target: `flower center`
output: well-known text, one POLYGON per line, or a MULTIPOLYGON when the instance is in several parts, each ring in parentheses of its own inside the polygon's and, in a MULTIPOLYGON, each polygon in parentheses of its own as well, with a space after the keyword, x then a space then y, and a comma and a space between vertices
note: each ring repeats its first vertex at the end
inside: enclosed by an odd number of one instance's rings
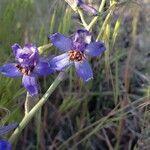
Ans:
POLYGON ((85 59, 86 57, 84 56, 86 55, 81 52, 82 51, 71 50, 69 52, 69 59, 72 61, 81 61, 85 59))
POLYGON ((23 67, 19 64, 17 64, 16 67, 23 75, 31 75, 29 74, 33 71, 34 67, 35 66, 23 67))

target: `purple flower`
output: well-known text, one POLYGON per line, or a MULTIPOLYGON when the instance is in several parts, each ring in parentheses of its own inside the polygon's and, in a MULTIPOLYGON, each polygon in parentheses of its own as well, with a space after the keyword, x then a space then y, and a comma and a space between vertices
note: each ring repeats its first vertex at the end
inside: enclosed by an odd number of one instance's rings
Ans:
MULTIPOLYGON (((0 135, 6 134, 8 132, 16 128, 18 125, 17 123, 12 123, 14 124, 10 124, 6 126, 0 127, 0 135)), ((11 150, 11 144, 6 140, 0 140, 0 150, 11 150)))
POLYGON ((64 0, 74 9, 72 10, 76 10, 77 6, 78 7, 82 9, 85 11, 94 15, 98 15, 98 11, 94 8, 93 7, 88 5, 89 4, 85 4, 82 0, 64 0))
POLYGON ((0 140, 0 150, 11 150, 11 144, 6 140, 0 140))
POLYGON ((0 127, 0 135, 1 135, 5 134, 14 129, 18 126, 18 123, 11 123, 13 124, 8 124, 10 125, 0 127))
POLYGON ((55 46, 62 51, 65 52, 65 53, 55 57, 52 60, 53 63, 55 63, 56 68, 54 69, 59 70, 63 70, 69 66, 73 64, 75 65, 76 71, 78 75, 81 78, 85 81, 87 81, 93 78, 93 72, 87 59, 88 59, 88 55, 91 56, 97 56, 101 54, 106 49, 103 43, 99 41, 100 42, 91 42, 92 37, 91 33, 86 30, 80 29, 76 31, 76 32, 73 36, 69 37, 65 37, 65 36, 59 33, 55 33, 55 34, 49 36, 49 38, 53 44, 55 46))
POLYGON ((22 82, 24 86, 31 96, 34 96, 38 94, 38 86, 36 81, 36 77, 38 76, 51 74, 55 70, 51 69, 51 65, 47 62, 50 61, 43 58, 40 58, 39 55, 38 50, 36 46, 32 44, 28 44, 21 48, 19 44, 14 44, 12 47, 13 53, 16 59, 17 63, 12 63, 6 64, 1 67, 0 68, 0 72, 5 75, 9 77, 21 77, 22 75, 22 82))

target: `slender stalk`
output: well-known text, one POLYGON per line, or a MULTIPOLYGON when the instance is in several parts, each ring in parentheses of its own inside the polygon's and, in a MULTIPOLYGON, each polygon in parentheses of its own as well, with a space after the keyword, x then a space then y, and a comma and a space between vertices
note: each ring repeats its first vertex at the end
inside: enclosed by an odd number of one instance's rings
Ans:
POLYGON ((128 2, 130 0, 124 0, 123 2, 119 2, 113 1, 114 2, 110 4, 112 5, 108 8, 108 10, 102 13, 103 7, 104 9, 105 1, 107 0, 102 0, 102 1, 99 8, 99 16, 94 17, 93 19, 88 26, 88 29, 89 31, 98 20, 101 14, 103 17, 103 15, 106 16, 106 13, 112 11, 117 7, 122 5, 128 2))
POLYGON ((21 132, 26 126, 35 115, 44 104, 48 99, 48 98, 54 91, 59 84, 64 78, 65 76, 65 72, 60 72, 56 79, 54 81, 51 85, 47 91, 44 95, 34 107, 32 108, 30 112, 28 112, 28 114, 24 116, 24 117, 17 128, 16 129, 11 136, 9 140, 10 142, 11 143, 12 143, 17 139, 21 132))
POLYGON ((35 105, 39 100, 39 96, 36 96, 32 97, 27 91, 27 93, 24 106, 25 110, 25 115, 27 115, 29 113, 33 106, 35 106, 35 105))
POLYGON ((37 140, 36 146, 36 150, 39 150, 40 146, 41 136, 41 107, 36 114, 35 117, 36 121, 35 119, 36 129, 36 142, 37 140))
POLYGON ((88 29, 88 25, 85 20, 83 14, 82 10, 78 8, 77 10, 78 12, 83 25, 86 29, 87 31, 88 29))
POLYGON ((100 38, 103 32, 107 25, 112 14, 113 10, 111 10, 105 19, 102 26, 100 31, 96 39, 97 42, 100 38))
MULTIPOLYGON (((90 24, 88 26, 88 30, 90 30, 97 21, 99 17, 100 16, 95 16, 97 17, 94 17, 90 24)), ((106 0, 102 0, 98 11, 100 12, 98 13, 101 13, 104 7, 106 0)))
POLYGON ((52 47, 52 44, 50 43, 39 47, 38 46, 39 53, 42 54, 44 50, 48 49, 48 48, 52 47))

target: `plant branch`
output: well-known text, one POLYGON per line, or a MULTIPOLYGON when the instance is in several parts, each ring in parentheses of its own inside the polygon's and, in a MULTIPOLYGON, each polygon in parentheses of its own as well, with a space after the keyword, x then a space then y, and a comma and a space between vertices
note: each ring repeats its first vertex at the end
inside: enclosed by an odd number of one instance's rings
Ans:
POLYGON ((85 20, 83 14, 82 10, 78 8, 77 11, 79 15, 83 25, 86 29, 87 31, 88 29, 88 25, 85 20))
POLYGON ((17 128, 16 129, 11 136, 9 140, 11 144, 12 143, 18 138, 18 137, 22 131, 31 120, 40 109, 45 103, 48 99, 49 96, 53 93, 56 88, 64 78, 65 76, 65 72, 60 72, 56 79, 54 81, 44 95, 39 101, 31 110, 28 114, 24 116, 24 117, 17 128))
MULTIPOLYGON (((88 30, 90 30, 97 21, 99 17, 100 16, 95 16, 97 17, 94 17, 90 24, 88 26, 88 30)), ((102 0, 98 11, 99 11, 99 15, 101 13, 104 7, 106 0, 102 0)))

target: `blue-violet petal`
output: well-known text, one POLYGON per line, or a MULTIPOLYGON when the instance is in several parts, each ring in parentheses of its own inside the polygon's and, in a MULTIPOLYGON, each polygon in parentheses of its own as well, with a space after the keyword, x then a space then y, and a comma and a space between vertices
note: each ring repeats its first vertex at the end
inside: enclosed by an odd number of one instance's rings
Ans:
POLYGON ((84 53, 91 56, 97 56, 103 53, 106 49, 104 43, 100 42, 93 42, 89 44, 86 48, 84 53))
POLYGON ((38 94, 38 87, 37 82, 35 77, 31 76, 23 75, 22 82, 24 86, 31 96, 34 96, 38 94))
POLYGON ((11 47, 13 51, 14 56, 16 57, 16 55, 20 52, 18 51, 22 50, 21 46, 17 43, 16 43, 11 46, 11 47))
POLYGON ((51 42, 52 42, 54 46, 58 48, 59 50, 64 51, 69 51, 71 49, 72 45, 72 40, 70 38, 66 37, 62 34, 58 33, 56 33, 51 35, 50 34, 49 38, 51 42))
POLYGON ((75 62, 75 65, 76 71, 78 75, 82 80, 87 81, 88 81, 93 78, 93 72, 91 67, 87 60, 86 60, 79 62, 75 62))
POLYGON ((18 69, 17 68, 15 63, 9 63, 11 64, 6 64, 1 67, 0 68, 0 72, 4 75, 10 77, 17 77, 22 76, 22 75, 18 69))
POLYGON ((55 71, 54 68, 53 70, 54 66, 51 66, 53 65, 48 62, 49 60, 44 59, 40 59, 38 63, 37 64, 34 69, 34 73, 41 76, 45 76, 50 74, 54 72, 55 71))
POLYGON ((53 63, 55 67, 56 70, 63 70, 73 63, 74 62, 70 61, 68 53, 63 53, 65 54, 62 54, 53 58, 51 61, 51 63, 53 63))

